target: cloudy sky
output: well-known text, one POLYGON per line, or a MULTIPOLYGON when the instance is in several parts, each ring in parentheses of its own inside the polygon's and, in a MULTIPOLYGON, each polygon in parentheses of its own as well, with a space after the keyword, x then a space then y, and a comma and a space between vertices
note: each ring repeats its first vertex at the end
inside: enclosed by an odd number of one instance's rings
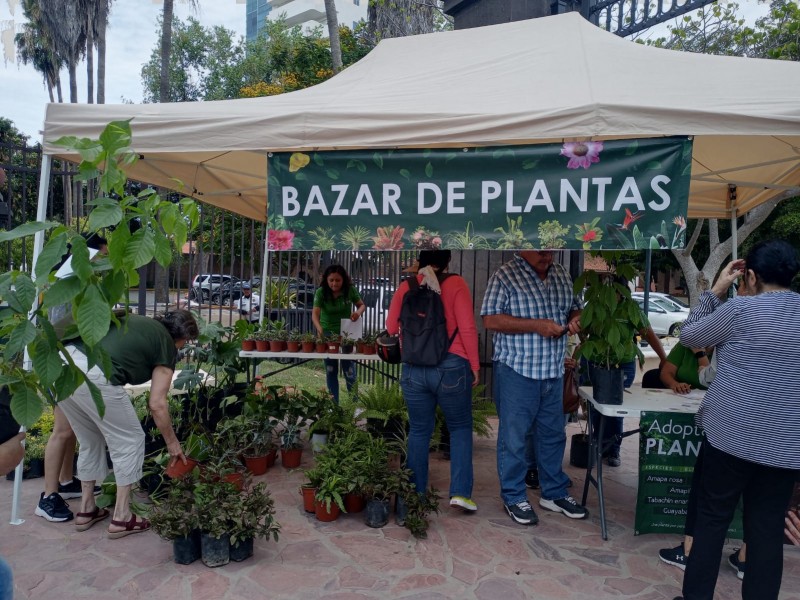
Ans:
MULTIPOLYGON (((107 36, 106 79, 106 103, 120 103, 126 101, 140 102, 142 98, 141 67, 148 59, 157 42, 157 20, 162 8, 161 0, 114 0, 107 36)), ((31 137, 33 141, 38 140, 43 123, 45 106, 49 98, 41 77, 32 67, 7 60, 0 68, 0 116, 11 119, 19 130, 31 137)), ((199 10, 195 15, 204 26, 221 25, 233 30, 243 37, 245 33, 245 0, 199 0, 199 10)), ((7 30, 12 19, 17 27, 22 20, 19 0, 0 0, 0 31, 7 30)), ((766 7, 755 0, 739 0, 744 15, 750 20, 766 12, 766 7)), ((79 101, 86 100, 85 64, 78 67, 78 85, 79 101)), ((185 0, 175 0, 175 14, 183 19, 193 14, 185 0)), ((64 96, 69 98, 68 77, 65 71, 62 75, 62 88, 64 96)), ((663 25, 658 32, 651 30, 643 37, 665 35, 663 25)), ((0 42, 7 52, 13 53, 5 35, 0 42)))

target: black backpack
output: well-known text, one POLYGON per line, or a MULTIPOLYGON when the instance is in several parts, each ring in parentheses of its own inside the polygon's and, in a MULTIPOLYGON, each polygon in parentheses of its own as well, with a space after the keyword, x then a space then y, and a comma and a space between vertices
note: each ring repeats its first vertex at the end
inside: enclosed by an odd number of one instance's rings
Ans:
MULTIPOLYGON (((440 295, 426 286, 420 286, 415 275, 407 280, 409 289, 403 298, 399 320, 401 325, 401 350, 402 362, 414 365, 427 366, 435 366, 444 360, 458 331, 457 327, 452 336, 448 338, 444 306, 440 295)), ((443 274, 438 278, 441 285, 450 274, 443 274)))

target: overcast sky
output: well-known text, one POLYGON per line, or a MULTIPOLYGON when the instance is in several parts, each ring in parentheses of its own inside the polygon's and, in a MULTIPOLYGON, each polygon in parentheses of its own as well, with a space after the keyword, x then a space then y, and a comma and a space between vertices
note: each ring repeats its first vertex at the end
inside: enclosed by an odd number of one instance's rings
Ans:
MULTIPOLYGON (((106 102, 110 104, 126 101, 142 102, 141 66, 147 61, 157 41, 157 21, 162 9, 162 0, 114 0, 107 35, 106 78, 106 102)), ((31 137, 31 141, 39 141, 44 118, 45 104, 50 100, 41 76, 31 66, 6 61, 4 67, 0 67, 0 116, 11 119, 19 130, 31 137)), ((222 25, 244 37, 245 32, 245 0, 199 0, 199 10, 195 15, 204 26, 222 25)), ((0 30, 6 29, 13 18, 18 28, 22 18, 19 0, 0 0, 0 30)), ((750 20, 766 12, 766 7, 755 0, 740 0, 744 15, 750 20)), ((78 67, 78 93, 80 102, 86 101, 86 75, 85 64, 78 67)), ((193 14, 185 0, 175 0, 175 14, 183 19, 193 14)), ((62 89, 64 97, 68 102, 69 92, 68 76, 65 70, 62 74, 62 89)), ((657 33, 651 30, 641 37, 665 35, 666 30, 662 25, 657 33)))

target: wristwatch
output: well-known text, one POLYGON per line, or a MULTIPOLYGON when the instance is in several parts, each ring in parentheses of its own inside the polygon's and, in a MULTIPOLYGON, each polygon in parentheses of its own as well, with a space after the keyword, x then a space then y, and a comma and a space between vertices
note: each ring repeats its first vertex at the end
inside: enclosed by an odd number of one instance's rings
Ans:
POLYGON ((707 356, 706 352, 701 350, 701 351, 696 352, 695 351, 694 356, 699 359, 707 356))

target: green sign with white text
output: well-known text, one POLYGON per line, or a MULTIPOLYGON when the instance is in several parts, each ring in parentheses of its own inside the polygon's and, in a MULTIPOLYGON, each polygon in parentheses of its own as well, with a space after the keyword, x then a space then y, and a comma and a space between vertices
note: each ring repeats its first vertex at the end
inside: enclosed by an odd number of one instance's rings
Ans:
MULTIPOLYGON (((642 412, 640 418, 639 473, 638 495, 635 520, 635 535, 647 533, 670 533, 683 534, 692 477, 697 456, 704 441, 703 429, 695 423, 695 415, 682 413, 642 412)), ((728 536, 735 539, 742 539, 741 502, 728 531, 728 536)))
POLYGON ((357 249, 399 250, 406 249, 603 249, 682 248, 685 242, 692 149, 692 141, 685 136, 630 140, 455 149, 300 152, 271 154, 268 160, 269 240, 270 249, 301 249, 310 250, 357 249))

